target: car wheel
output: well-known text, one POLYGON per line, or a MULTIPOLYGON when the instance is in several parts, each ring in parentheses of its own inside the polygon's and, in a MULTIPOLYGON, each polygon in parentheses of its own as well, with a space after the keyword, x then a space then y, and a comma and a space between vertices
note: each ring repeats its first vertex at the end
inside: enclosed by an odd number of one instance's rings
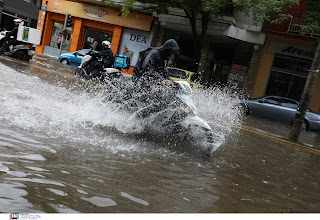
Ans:
POLYGON ((302 125, 302 129, 306 131, 310 130, 309 129, 309 124, 307 120, 305 118, 302 125))
POLYGON ((68 59, 64 58, 63 60, 62 58, 60 62, 63 64, 65 64, 69 65, 69 63, 68 59))
POLYGON ((249 109, 247 105, 243 103, 241 103, 240 106, 240 110, 242 115, 245 116, 249 114, 249 109))

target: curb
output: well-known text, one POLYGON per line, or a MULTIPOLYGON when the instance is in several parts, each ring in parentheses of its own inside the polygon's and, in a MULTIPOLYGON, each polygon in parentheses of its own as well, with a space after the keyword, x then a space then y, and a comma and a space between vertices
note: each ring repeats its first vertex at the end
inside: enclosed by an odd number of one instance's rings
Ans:
POLYGON ((245 132, 260 136, 266 138, 274 140, 280 142, 298 147, 311 151, 316 152, 320 154, 320 147, 319 147, 312 145, 298 142, 294 142, 290 140, 279 135, 273 134, 269 132, 262 130, 254 128, 240 128, 240 130, 245 132))

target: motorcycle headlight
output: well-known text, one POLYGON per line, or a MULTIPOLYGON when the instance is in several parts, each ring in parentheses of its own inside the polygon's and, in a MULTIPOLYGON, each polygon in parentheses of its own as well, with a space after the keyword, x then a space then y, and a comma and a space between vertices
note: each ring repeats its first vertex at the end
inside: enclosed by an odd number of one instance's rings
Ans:
POLYGON ((185 105, 180 105, 180 109, 184 111, 184 112, 188 114, 192 112, 192 110, 189 106, 185 105))

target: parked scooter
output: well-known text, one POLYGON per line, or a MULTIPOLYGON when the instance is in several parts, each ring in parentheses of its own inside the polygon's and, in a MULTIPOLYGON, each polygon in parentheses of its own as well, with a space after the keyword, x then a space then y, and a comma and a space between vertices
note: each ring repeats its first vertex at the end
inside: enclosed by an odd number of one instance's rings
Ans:
MULTIPOLYGON (((1 51, 4 55, 13 57, 21 60, 25 60, 29 62, 30 59, 32 59, 32 45, 30 44, 18 41, 18 44, 14 45, 15 46, 11 45, 9 47, 9 51, 1 51)), ((0 50, 4 50, 5 49, 1 46, 5 43, 11 39, 7 37, 5 37, 0 40, 0 50)))

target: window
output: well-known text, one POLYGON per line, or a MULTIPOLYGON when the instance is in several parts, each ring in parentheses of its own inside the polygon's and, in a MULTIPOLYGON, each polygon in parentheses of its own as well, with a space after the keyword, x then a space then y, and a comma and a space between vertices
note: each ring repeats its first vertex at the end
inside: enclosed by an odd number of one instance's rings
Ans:
POLYGON ((90 29, 86 28, 85 31, 85 35, 83 43, 83 49, 90 49, 93 47, 95 40, 97 43, 97 45, 95 49, 97 51, 101 51, 103 50, 102 41, 109 40, 107 41, 112 42, 112 33, 107 33, 90 29))
POLYGON ((298 103, 292 100, 287 99, 283 99, 281 100, 282 104, 280 104, 284 107, 292 108, 293 109, 297 109, 298 107, 298 103))
POLYGON ((311 66, 311 61, 305 59, 282 55, 276 54, 271 71, 270 76, 266 90, 265 95, 271 95, 285 97, 296 100, 300 100, 304 87, 308 73, 308 70, 311 66))
MULTIPOLYGON (((51 47, 54 47, 59 49, 58 40, 57 42, 59 34, 62 34, 63 30, 63 24, 61 23, 55 22, 53 27, 50 44, 51 47)), ((70 43, 71 39, 71 35, 72 27, 68 27, 67 26, 66 31, 65 39, 62 45, 62 49, 65 50, 69 51, 70 43)))
POLYGON ((274 97, 267 97, 262 101, 265 103, 277 105, 279 105, 279 102, 282 100, 280 98, 274 97))

